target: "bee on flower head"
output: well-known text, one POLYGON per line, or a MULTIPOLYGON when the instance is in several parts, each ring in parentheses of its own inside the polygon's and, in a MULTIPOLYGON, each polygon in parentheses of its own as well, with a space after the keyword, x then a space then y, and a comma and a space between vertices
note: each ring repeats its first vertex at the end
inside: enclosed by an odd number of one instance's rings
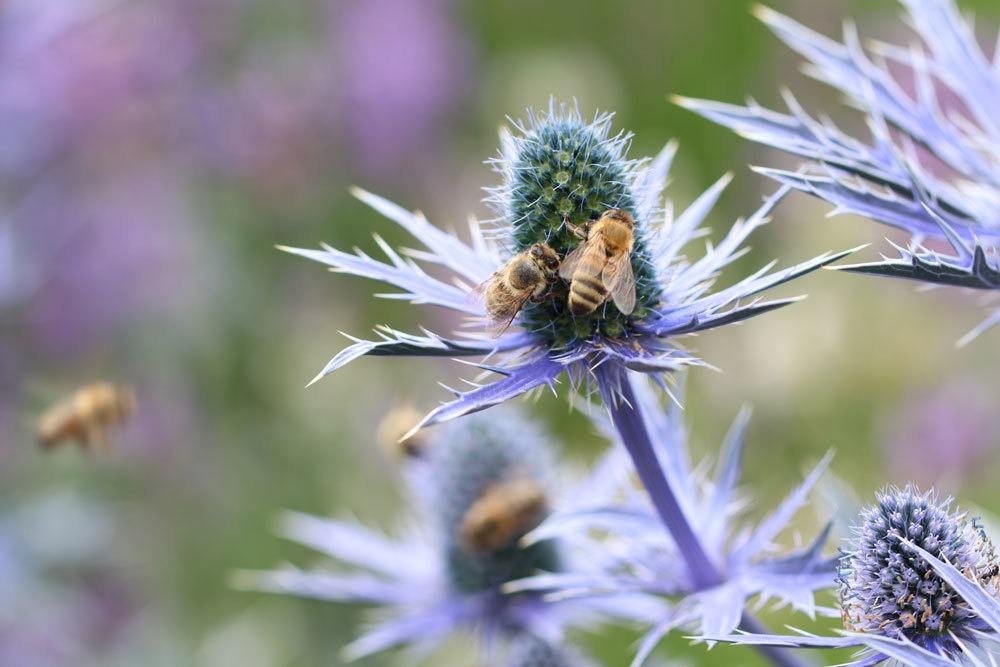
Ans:
POLYGON ((566 220, 564 224, 583 240, 565 259, 560 268, 560 276, 570 281, 569 306, 572 313, 577 316, 585 316, 593 312, 610 297, 623 315, 632 314, 636 304, 635 279, 631 264, 631 256, 634 239, 634 220, 632 214, 620 209, 608 209, 597 220, 588 222, 584 227, 577 227, 566 220))
POLYGON ((472 553, 483 553, 492 552, 507 546, 537 526, 544 517, 548 508, 546 495, 539 483, 528 477, 517 477, 492 485, 469 507, 462 520, 461 533, 463 546, 472 553))
POLYGON ((502 334, 510 325, 527 302, 540 302, 545 299, 549 286, 555 282, 560 263, 559 255, 545 243, 535 243, 530 248, 515 255, 476 290, 481 293, 487 313, 498 327, 497 335, 502 334))
POLYGON ((80 388, 67 398, 51 407, 40 417, 37 427, 38 442, 45 448, 51 448, 74 440, 86 449, 94 448, 104 450, 110 448, 110 431, 124 424, 135 411, 135 397, 132 388, 107 382, 97 382, 80 388))

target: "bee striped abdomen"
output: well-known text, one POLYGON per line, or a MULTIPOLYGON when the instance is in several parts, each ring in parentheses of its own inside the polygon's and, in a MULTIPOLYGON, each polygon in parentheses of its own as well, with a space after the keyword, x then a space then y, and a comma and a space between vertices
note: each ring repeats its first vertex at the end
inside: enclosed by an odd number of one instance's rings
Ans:
POLYGON ((591 313, 607 299, 607 291, 600 278, 588 275, 576 275, 572 281, 569 297, 569 306, 572 313, 579 316, 591 313))

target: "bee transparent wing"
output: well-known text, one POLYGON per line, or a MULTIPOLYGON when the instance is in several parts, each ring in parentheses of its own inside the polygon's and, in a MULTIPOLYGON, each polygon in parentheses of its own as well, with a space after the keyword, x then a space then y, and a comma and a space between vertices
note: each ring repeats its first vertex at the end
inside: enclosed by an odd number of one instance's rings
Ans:
POLYGON ((560 277, 566 280, 572 280, 581 259, 585 254, 588 242, 584 241, 571 251, 562 261, 560 265, 559 272, 560 277))
POLYGON ((630 253, 623 253, 606 264, 602 272, 602 280, 618 309, 625 315, 631 314, 635 308, 636 301, 635 280, 630 258, 630 253))
POLYGON ((531 296, 531 292, 529 289, 522 297, 518 297, 515 308, 513 308, 511 316, 507 319, 493 320, 493 324, 488 328, 495 338, 504 334, 511 325, 531 296))
POLYGON ((487 288, 493 280, 495 280, 499 272, 495 272, 489 278, 475 286, 475 287, 466 294, 465 301, 467 305, 477 305, 481 307, 485 307, 485 293, 487 288))

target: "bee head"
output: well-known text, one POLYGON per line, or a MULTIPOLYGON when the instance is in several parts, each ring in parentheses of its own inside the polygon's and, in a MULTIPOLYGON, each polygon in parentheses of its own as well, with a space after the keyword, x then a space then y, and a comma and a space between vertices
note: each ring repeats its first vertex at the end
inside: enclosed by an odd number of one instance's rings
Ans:
POLYGON ((533 258, 542 263, 549 270, 554 271, 558 268, 560 261, 558 254, 550 247, 546 244, 542 243, 536 243, 531 246, 530 252, 533 258))
POLYGON ((604 213, 602 217, 618 221, 624 224, 630 229, 634 228, 634 217, 628 212, 621 209, 610 209, 604 213))

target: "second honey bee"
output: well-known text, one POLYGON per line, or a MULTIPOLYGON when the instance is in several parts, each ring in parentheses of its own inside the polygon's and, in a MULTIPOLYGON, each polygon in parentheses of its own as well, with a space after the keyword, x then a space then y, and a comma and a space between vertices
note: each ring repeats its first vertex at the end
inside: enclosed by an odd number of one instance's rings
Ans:
POLYGON ((636 302, 635 281, 631 263, 631 256, 634 240, 634 220, 632 214, 620 209, 609 209, 596 220, 581 228, 566 222, 567 226, 583 240, 565 259, 560 268, 560 276, 570 281, 569 306, 572 313, 577 316, 589 315, 611 297, 620 312, 626 315, 633 313, 636 302))
POLYGON ((514 256, 476 291, 481 291, 487 314, 499 327, 498 335, 507 329, 520 311, 528 301, 537 302, 543 301, 548 288, 555 282, 560 263, 559 255, 545 243, 535 243, 528 249, 514 256))
POLYGON ((465 514, 461 528, 462 545, 471 553, 489 553, 505 547, 537 526, 543 518, 548 506, 544 491, 535 481, 525 478, 515 478, 488 487, 478 500, 471 505, 465 514))
POLYGON ((130 388, 105 382, 100 382, 81 387, 73 394, 44 413, 38 421, 38 440, 43 447, 50 448, 68 441, 75 441, 85 448, 95 447, 106 450, 110 444, 110 430, 128 420, 135 408, 135 396, 130 388))

